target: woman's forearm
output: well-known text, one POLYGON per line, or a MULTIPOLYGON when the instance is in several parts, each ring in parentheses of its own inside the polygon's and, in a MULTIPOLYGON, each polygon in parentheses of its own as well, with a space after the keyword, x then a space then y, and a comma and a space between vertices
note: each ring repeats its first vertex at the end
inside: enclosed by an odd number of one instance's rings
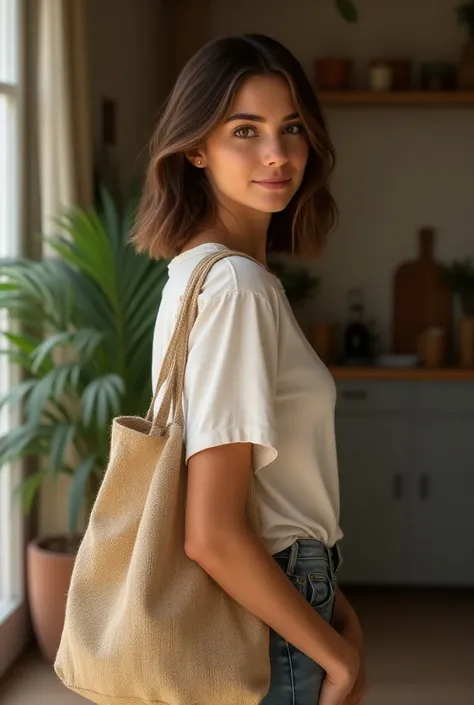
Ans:
POLYGON ((294 587, 257 537, 249 530, 224 535, 203 547, 191 549, 188 553, 229 595, 297 648, 323 667, 329 673, 345 676, 345 668, 349 677, 358 665, 357 653, 310 605, 294 587))

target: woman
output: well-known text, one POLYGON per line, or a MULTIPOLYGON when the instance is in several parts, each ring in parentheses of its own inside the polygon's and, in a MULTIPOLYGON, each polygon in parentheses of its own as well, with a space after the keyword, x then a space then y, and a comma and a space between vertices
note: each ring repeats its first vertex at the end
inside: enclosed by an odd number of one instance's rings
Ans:
POLYGON ((154 385, 175 324, 181 299, 191 272, 205 255, 227 249, 245 253, 257 261, 233 255, 214 264, 200 296, 198 317, 191 335, 184 394, 186 457, 188 472, 186 551, 235 600, 270 626, 271 687, 263 705, 358 705, 365 690, 361 629, 356 614, 334 582, 339 556, 337 547, 339 502, 334 427, 335 388, 330 374, 308 344, 294 318, 280 283, 267 268, 267 249, 319 252, 335 219, 335 208, 327 183, 333 167, 333 151, 319 105, 299 63, 282 45, 266 36, 221 37, 202 48, 183 69, 155 131, 148 174, 134 235, 136 248, 156 258, 172 258, 155 329, 153 360, 154 385), (253 534, 246 523, 245 510, 250 473, 255 475, 263 537, 253 534))

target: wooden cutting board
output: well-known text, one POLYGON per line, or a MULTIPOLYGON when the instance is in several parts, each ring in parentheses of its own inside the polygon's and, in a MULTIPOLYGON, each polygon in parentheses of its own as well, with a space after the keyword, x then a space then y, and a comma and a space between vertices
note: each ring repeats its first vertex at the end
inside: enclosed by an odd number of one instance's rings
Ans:
POLYGON ((393 298, 393 352, 399 354, 411 354, 417 352, 417 337, 429 327, 440 327, 446 330, 449 346, 452 330, 452 294, 450 289, 442 280, 446 268, 435 260, 435 231, 431 228, 422 228, 419 232, 419 254, 417 259, 400 265, 395 272, 393 298))

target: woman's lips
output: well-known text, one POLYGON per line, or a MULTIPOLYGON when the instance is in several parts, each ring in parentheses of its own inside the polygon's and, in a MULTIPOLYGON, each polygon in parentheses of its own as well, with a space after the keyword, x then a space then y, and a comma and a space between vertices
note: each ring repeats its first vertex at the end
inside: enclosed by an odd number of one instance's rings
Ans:
POLYGON ((255 183, 265 188, 272 190, 281 190, 285 188, 290 184, 291 180, 290 178, 286 179, 280 179, 276 180, 274 179, 255 181, 255 183))

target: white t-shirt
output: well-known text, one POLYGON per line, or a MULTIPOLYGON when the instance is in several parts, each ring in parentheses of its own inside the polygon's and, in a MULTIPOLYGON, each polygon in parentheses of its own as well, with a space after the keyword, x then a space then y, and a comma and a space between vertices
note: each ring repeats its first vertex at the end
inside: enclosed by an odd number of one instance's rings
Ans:
MULTIPOLYGON (((243 257, 231 256, 216 263, 211 270, 199 298, 197 320, 191 333, 184 394, 186 461, 194 454, 207 448, 230 443, 249 442, 253 444, 253 465, 263 538, 270 553, 274 554, 286 548, 299 538, 317 538, 330 547, 342 536, 339 526, 339 491, 334 422, 336 392, 333 379, 304 336, 292 312, 280 281, 263 267, 243 257)), ((169 264, 169 279, 164 289, 154 333, 152 382, 154 386, 175 324, 181 299, 192 271, 205 255, 228 249, 220 244, 209 243, 194 248, 175 257, 169 264)), ((162 399, 159 395, 155 410, 162 399)))

